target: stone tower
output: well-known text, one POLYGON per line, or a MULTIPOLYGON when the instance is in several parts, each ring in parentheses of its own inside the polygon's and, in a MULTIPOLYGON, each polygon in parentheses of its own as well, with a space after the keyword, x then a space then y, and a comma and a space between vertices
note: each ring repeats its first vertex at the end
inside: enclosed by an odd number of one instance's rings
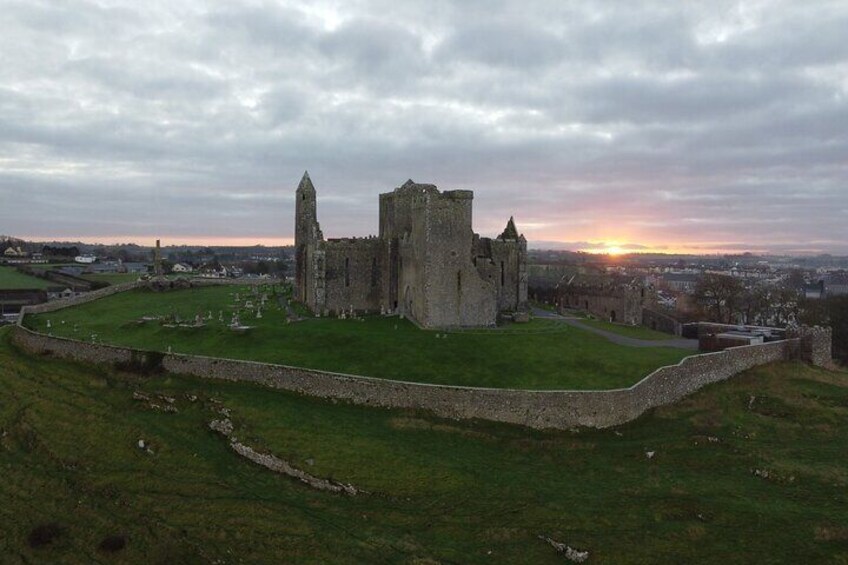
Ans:
POLYGON ((324 272, 321 265, 323 252, 319 244, 323 238, 317 218, 317 200, 316 191, 307 171, 303 176, 296 190, 295 248, 296 262, 296 278, 295 282, 296 298, 305 303, 318 306, 323 304, 323 285, 318 274, 324 272))

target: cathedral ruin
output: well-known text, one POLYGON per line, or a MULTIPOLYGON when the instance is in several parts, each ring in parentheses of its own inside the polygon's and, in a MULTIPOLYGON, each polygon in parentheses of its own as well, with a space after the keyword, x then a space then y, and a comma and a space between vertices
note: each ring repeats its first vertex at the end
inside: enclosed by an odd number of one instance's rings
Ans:
POLYGON ((296 191, 295 245, 296 249, 295 296, 318 315, 338 314, 345 311, 400 313, 424 328, 491 326, 500 318, 520 320, 527 319, 527 244, 511 217, 503 233, 494 239, 481 237, 472 230, 472 190, 439 191, 436 186, 408 181, 400 187, 379 196, 379 235, 362 238, 324 239, 317 219, 315 187, 306 172, 296 191))

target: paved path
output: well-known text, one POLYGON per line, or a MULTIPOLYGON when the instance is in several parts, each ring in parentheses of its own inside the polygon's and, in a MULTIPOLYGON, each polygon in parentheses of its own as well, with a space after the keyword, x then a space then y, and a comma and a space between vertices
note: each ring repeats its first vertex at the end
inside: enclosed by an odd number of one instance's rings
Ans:
POLYGON ((623 336, 616 333, 595 327, 584 323, 581 318, 564 316, 556 313, 537 308, 534 308, 532 312, 534 316, 538 318, 559 321, 571 326, 600 335, 612 342, 624 346, 641 348, 648 347, 667 347, 697 351, 698 347, 698 340, 691 339, 677 338, 665 340, 645 340, 623 336))

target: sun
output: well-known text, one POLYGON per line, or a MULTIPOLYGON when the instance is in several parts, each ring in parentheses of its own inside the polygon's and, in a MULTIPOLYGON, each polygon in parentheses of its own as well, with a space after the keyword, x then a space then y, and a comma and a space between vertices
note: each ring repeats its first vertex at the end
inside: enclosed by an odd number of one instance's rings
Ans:
POLYGON ((619 255, 624 254, 625 250, 618 246, 609 246, 605 248, 605 253, 609 255, 619 255))

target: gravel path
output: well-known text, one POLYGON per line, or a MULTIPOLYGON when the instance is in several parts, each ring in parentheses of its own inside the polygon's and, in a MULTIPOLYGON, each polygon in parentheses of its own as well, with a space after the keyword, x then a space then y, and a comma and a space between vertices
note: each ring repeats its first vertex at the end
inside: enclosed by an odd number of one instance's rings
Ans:
POLYGON ((698 347, 698 340, 679 338, 664 340, 644 340, 623 336, 609 331, 594 327, 584 323, 581 318, 564 316, 559 314, 541 309, 534 308, 532 314, 538 318, 559 321, 571 326, 600 335, 612 342, 623 346, 643 348, 646 347, 667 347, 697 351, 698 347))

